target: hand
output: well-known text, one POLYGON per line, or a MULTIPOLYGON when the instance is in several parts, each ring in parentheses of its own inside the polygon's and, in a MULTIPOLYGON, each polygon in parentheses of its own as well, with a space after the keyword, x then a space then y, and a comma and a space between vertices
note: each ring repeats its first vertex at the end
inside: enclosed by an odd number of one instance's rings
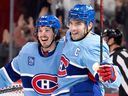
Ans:
POLYGON ((97 71, 97 72, 99 76, 99 78, 100 76, 105 83, 105 81, 109 81, 109 80, 113 82, 113 80, 114 82, 116 78, 115 71, 112 65, 104 64, 106 65, 100 65, 98 70, 97 71))

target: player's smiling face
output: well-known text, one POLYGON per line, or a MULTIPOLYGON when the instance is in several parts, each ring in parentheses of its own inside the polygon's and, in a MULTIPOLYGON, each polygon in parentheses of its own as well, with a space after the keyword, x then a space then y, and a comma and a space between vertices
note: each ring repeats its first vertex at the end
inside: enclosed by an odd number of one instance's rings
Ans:
POLYGON ((47 48, 51 47, 54 39, 55 35, 52 28, 48 27, 44 27, 46 26, 43 27, 39 27, 38 30, 38 35, 37 33, 40 44, 41 42, 42 48, 47 48))
POLYGON ((70 20, 69 24, 69 28, 71 32, 71 36, 72 40, 79 40, 83 38, 84 37, 85 37, 86 32, 87 34, 87 28, 84 22, 76 20, 70 20))

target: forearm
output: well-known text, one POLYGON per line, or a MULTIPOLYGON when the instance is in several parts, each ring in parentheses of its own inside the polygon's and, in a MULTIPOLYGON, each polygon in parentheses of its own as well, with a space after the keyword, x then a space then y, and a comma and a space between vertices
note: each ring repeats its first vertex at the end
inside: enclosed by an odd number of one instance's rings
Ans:
POLYGON ((5 70, 4 67, 0 69, 0 88, 3 88, 8 86, 12 84, 11 83, 8 78, 7 74, 5 74, 5 70))

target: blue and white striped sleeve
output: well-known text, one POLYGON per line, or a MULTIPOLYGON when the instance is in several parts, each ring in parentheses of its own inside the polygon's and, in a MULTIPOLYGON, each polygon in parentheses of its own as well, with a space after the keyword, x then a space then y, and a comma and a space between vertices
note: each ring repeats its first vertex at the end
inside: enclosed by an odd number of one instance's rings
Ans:
POLYGON ((14 58, 11 62, 7 64, 3 67, 0 69, 0 80, 1 84, 0 82, 0 88, 6 87, 10 85, 14 82, 20 79, 21 78, 20 75, 20 71, 18 65, 19 65, 18 62, 20 56, 18 54, 18 56, 14 58))

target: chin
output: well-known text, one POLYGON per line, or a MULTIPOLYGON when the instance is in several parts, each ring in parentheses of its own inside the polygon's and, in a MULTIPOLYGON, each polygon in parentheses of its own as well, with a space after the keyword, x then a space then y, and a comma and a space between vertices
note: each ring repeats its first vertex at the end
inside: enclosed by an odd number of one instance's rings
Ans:
POLYGON ((73 41, 77 41, 79 39, 77 38, 72 38, 73 41))
POLYGON ((78 39, 76 37, 76 36, 71 36, 72 40, 78 39))

